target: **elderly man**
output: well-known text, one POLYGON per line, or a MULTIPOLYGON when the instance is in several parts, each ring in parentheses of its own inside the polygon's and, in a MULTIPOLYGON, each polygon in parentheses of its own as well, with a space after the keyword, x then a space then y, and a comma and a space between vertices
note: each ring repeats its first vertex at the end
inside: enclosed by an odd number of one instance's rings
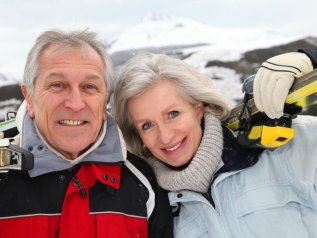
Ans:
POLYGON ((0 174, 0 237, 28 237, 33 238, 58 237, 62 238, 77 237, 172 237, 172 218, 166 194, 158 186, 150 168, 139 158, 127 152, 118 126, 106 112, 107 100, 111 92, 112 64, 101 41, 97 39, 95 34, 87 31, 66 33, 59 31, 48 31, 40 35, 30 52, 27 59, 22 87, 25 102, 21 105, 16 119, 20 134, 13 140, 20 146, 34 155, 34 168, 28 171, 11 170, 0 174))

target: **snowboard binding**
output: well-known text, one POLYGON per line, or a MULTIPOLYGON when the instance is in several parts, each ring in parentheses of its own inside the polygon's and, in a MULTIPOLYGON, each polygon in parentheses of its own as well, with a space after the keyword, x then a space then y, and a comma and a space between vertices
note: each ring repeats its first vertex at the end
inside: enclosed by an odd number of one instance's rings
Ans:
POLYGON ((292 120, 305 110, 311 108, 317 104, 317 70, 314 70, 306 75, 295 80, 286 99, 283 116, 277 119, 270 119, 265 113, 261 112, 256 108, 253 97, 253 83, 255 75, 248 77, 245 81, 243 85, 244 99, 242 103, 233 108, 230 115, 223 123, 223 125, 236 132, 239 143, 244 146, 254 148, 258 147, 274 149, 287 143, 294 137, 295 133, 291 127, 292 125, 292 120))
POLYGON ((33 154, 26 150, 16 145, 14 138, 18 133, 17 126, 16 128, 15 113, 9 112, 7 116, 6 120, 0 123, 0 173, 7 172, 10 170, 17 170, 26 171, 32 169, 34 165, 34 158, 33 154))

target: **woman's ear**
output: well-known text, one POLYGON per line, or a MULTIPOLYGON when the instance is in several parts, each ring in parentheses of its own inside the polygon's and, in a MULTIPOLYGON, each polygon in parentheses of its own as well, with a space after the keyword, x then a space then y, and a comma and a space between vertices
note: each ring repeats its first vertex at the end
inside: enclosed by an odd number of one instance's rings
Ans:
POLYGON ((198 116, 199 120, 201 120, 203 118, 204 114, 204 107, 203 102, 199 101, 201 102, 197 102, 195 106, 196 115, 198 116))

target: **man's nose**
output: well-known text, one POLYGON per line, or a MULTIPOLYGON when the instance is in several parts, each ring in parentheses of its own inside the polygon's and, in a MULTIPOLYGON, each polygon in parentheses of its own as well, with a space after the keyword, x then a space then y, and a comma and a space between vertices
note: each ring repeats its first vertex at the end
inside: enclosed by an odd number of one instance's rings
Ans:
POLYGON ((77 89, 72 88, 74 89, 71 89, 67 99, 66 98, 65 107, 70 109, 76 112, 82 110, 85 106, 85 104, 83 96, 80 90, 81 89, 75 88, 77 89))

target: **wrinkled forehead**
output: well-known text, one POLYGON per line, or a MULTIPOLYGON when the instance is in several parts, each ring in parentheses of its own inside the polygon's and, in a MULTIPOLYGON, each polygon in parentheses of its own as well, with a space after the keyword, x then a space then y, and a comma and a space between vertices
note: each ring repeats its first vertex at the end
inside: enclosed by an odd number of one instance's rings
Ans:
POLYGON ((56 57, 60 55, 62 55, 66 53, 72 53, 82 57, 86 57, 90 55, 94 55, 97 57, 104 63, 104 60, 98 52, 86 43, 81 43, 69 45, 65 44, 54 43, 54 44, 49 45, 45 48, 43 50, 40 55, 40 58, 52 57, 56 57))

